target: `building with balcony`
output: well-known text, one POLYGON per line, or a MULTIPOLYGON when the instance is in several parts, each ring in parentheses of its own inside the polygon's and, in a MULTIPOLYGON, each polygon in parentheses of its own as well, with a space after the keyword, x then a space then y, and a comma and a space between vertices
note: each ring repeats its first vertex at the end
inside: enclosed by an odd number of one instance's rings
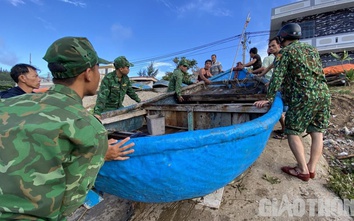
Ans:
MULTIPOLYGON (((316 47, 320 54, 324 67, 342 64, 330 55, 331 52, 340 53, 344 51, 348 51, 350 57, 354 59, 354 4, 354 0, 304 0, 298 2, 278 7, 272 9, 271 16, 271 28, 270 37, 275 36, 279 29, 284 25, 291 22, 296 22, 302 27, 302 36, 301 41, 316 47)), ((349 63, 354 63, 353 59, 349 63)))

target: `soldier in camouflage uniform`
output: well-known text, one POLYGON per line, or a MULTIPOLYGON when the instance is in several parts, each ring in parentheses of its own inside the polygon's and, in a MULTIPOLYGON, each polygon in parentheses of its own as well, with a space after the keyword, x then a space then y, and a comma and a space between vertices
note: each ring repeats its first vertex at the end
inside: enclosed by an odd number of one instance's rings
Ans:
POLYGON ((321 155, 323 147, 323 132, 328 128, 330 113, 330 96, 323 71, 321 61, 318 53, 316 49, 308 44, 299 42, 301 35, 301 27, 295 23, 290 23, 282 27, 278 34, 283 48, 277 56, 275 64, 275 69, 269 87, 267 96, 268 100, 255 102, 256 107, 261 107, 273 101, 275 94, 282 86, 284 94, 284 103, 289 107, 285 117, 285 132, 288 136, 288 143, 299 165, 295 167, 286 166, 281 168, 283 172, 305 181, 315 177, 315 171, 317 163, 321 155), (311 137, 312 141, 310 159, 306 164, 304 149, 300 136, 305 130, 311 137))
POLYGON ((183 102, 184 100, 181 94, 182 83, 189 84, 187 85, 194 83, 190 81, 184 81, 184 75, 187 74, 187 69, 188 71, 189 66, 188 62, 184 60, 181 60, 178 65, 178 68, 176 68, 171 76, 169 83, 167 92, 173 92, 174 90, 177 99, 179 102, 183 102))
POLYGON ((122 104, 126 93, 131 99, 132 99, 139 103, 141 101, 140 99, 132 87, 131 83, 128 76, 127 76, 129 72, 129 68, 135 66, 127 60, 124 56, 119 56, 114 61, 115 71, 109 73, 102 79, 99 91, 97 97, 96 104, 94 108, 94 113, 96 117, 100 118, 101 113, 107 111, 115 110, 124 106, 122 104))
POLYGON ((103 125, 82 106, 82 98, 86 95, 95 95, 100 77, 97 64, 107 62, 99 58, 91 44, 86 38, 72 37, 66 37, 57 40, 49 47, 44 57, 53 76, 54 85, 46 93, 36 94, 29 94, 12 98, 1 100, 0 107, 1 128, 0 133, 0 220, 18 219, 25 220, 63 220, 82 204, 88 191, 93 185, 99 170, 105 159, 109 160, 117 158, 118 153, 112 153, 112 148, 118 148, 122 145, 111 145, 110 154, 106 153, 108 145, 115 140, 107 141, 107 133, 103 125))

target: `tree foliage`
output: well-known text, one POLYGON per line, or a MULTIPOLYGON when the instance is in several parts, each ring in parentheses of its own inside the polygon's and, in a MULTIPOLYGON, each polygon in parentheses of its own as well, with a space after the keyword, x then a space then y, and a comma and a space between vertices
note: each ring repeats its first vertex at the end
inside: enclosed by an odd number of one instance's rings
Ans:
MULTIPOLYGON (((187 82, 192 80, 194 75, 193 73, 197 71, 198 67, 197 66, 197 61, 194 59, 186 59, 186 57, 180 57, 182 58, 175 57, 173 60, 176 66, 177 69, 178 67, 179 62, 183 60, 187 62, 187 64, 189 64, 190 69, 189 69, 192 73, 193 74, 186 73, 184 77, 183 82, 187 82)), ((162 77, 163 80, 169 81, 173 72, 167 72, 166 71, 165 76, 162 77)))
POLYGON ((341 62, 341 64, 346 75, 347 84, 348 82, 350 85, 350 82, 354 81, 354 71, 353 69, 347 70, 344 69, 343 64, 347 61, 349 62, 354 59, 350 57, 347 51, 343 51, 342 55, 341 53, 338 54, 331 52, 331 55, 336 59, 341 62))
POLYGON ((147 68, 143 70, 140 70, 137 74, 142 77, 156 77, 156 76, 158 73, 158 69, 155 69, 154 64, 154 62, 151 62, 147 68))
POLYGON ((15 86, 15 82, 12 79, 10 75, 10 72, 4 69, 0 68, 0 91, 7 90, 7 89, 15 86))

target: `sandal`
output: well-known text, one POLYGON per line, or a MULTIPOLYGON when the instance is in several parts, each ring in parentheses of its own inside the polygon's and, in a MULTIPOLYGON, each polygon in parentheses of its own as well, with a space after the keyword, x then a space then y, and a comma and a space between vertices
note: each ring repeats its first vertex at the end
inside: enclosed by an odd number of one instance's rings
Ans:
POLYGON ((303 181, 308 181, 310 178, 310 174, 303 174, 299 173, 296 169, 297 169, 297 167, 293 167, 285 166, 280 168, 284 173, 288 173, 286 174, 299 178, 297 179, 301 179, 303 181), (292 170, 293 172, 294 170, 295 174, 291 173, 292 170))
POLYGON ((281 139, 279 140, 287 139, 287 136, 283 133, 279 134, 276 134, 272 137, 275 139, 281 139))
POLYGON ((309 172, 310 178, 313 179, 315 178, 315 172, 311 173, 313 172, 309 172))
POLYGON ((284 134, 284 131, 279 129, 280 130, 274 130, 273 132, 276 134, 284 134))

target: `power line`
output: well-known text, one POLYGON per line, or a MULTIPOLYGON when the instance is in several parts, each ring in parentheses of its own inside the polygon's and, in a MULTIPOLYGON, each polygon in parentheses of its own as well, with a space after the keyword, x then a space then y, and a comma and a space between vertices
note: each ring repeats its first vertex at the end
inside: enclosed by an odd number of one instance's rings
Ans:
MULTIPOLYGON (((195 47, 179 51, 157 56, 149 57, 141 59, 134 60, 130 61, 136 65, 142 64, 147 62, 156 61, 166 61, 173 57, 178 57, 188 55, 193 55, 204 54, 201 51, 209 49, 213 47, 228 43, 236 40, 240 38, 241 34, 233 36, 213 42, 205 44, 195 47)), ((257 32, 247 32, 248 37, 253 37, 262 36, 266 35, 267 32, 268 36, 270 31, 259 31, 257 32)), ((233 47, 234 46, 230 46, 229 48, 233 47)), ((218 50, 223 50, 221 49, 215 49, 218 50)))

